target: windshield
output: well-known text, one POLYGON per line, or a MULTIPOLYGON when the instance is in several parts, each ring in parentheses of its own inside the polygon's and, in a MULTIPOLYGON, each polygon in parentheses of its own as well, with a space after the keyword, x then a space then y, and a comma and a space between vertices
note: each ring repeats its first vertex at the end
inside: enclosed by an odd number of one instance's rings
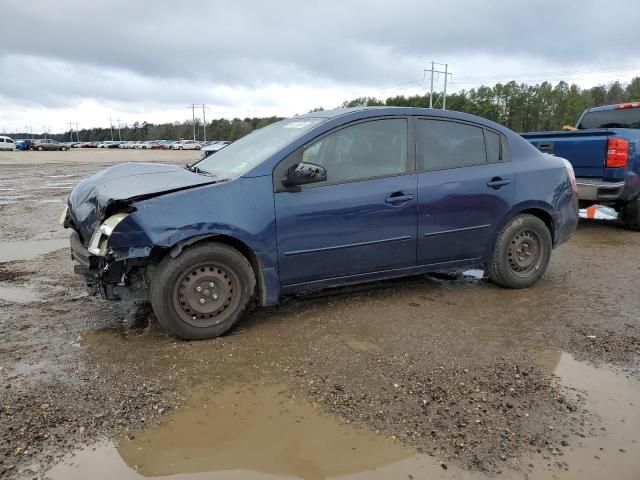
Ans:
POLYGON ((640 129, 640 108, 624 108, 611 110, 587 112, 583 117, 577 127, 579 129, 606 128, 629 128, 640 129))
POLYGON ((305 118, 303 119, 290 119, 281 121, 255 131, 230 144, 213 155, 197 163, 198 169, 212 173, 230 173, 236 175, 242 175, 258 165, 270 156, 304 133, 326 120, 321 118, 305 118))

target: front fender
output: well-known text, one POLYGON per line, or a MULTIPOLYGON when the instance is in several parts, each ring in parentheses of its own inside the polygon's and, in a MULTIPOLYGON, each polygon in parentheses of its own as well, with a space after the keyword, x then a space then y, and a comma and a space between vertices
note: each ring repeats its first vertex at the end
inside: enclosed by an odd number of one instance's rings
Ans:
POLYGON ((133 204, 135 210, 117 226, 109 240, 108 246, 117 258, 124 259, 133 255, 140 256, 165 255, 173 249, 210 237, 222 236, 233 239, 243 244, 255 255, 261 268, 266 290, 266 304, 276 303, 279 295, 279 278, 278 274, 274 203, 271 177, 241 178, 226 183, 210 185, 160 196, 133 204))

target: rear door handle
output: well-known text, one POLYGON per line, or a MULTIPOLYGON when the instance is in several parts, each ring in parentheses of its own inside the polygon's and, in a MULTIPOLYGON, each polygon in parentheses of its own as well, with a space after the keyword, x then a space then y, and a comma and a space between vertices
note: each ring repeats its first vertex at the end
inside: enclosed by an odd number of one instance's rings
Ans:
POLYGON ((392 195, 386 198, 385 201, 388 204, 392 204, 403 203, 414 199, 414 195, 410 194, 406 195, 402 194, 399 195, 392 195))
POLYGON ((496 190, 502 187, 503 186, 508 185, 512 182, 508 179, 503 179, 499 177, 496 177, 487 183, 487 186, 496 190))

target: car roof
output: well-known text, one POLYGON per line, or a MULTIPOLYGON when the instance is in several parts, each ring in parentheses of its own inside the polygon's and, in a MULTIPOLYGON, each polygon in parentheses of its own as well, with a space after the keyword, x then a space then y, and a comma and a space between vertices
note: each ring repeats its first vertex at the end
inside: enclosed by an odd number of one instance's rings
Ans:
POLYGON ((441 117, 451 120, 461 120, 470 122, 479 123, 499 131, 505 132, 509 130, 501 125, 485 118, 474 115, 453 110, 449 110, 409 107, 396 107, 382 106, 376 107, 365 107, 341 108, 330 110, 311 112, 286 119, 291 120, 310 118, 320 118, 329 120, 340 119, 345 122, 349 121, 349 118, 358 119, 371 118, 385 116, 418 116, 441 117))

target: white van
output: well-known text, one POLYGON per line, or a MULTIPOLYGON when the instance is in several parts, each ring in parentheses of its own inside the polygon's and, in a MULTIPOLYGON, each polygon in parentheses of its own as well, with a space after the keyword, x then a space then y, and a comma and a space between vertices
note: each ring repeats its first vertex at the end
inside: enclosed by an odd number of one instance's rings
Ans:
POLYGON ((5 136, 0 136, 0 150, 5 150, 12 151, 16 149, 15 141, 9 137, 5 136))

